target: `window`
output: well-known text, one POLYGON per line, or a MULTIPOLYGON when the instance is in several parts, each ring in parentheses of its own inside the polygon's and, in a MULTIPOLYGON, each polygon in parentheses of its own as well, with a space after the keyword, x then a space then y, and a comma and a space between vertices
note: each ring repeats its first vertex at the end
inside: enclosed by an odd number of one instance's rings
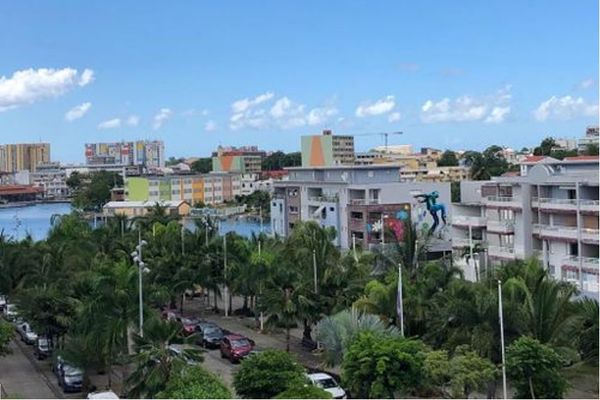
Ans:
POLYGON ((335 208, 334 210, 334 207, 331 207, 329 208, 330 212, 334 212, 335 208))
POLYGON ((567 244, 568 248, 568 254, 572 256, 578 256, 578 247, 577 243, 569 243, 567 244))
POLYGON ((358 212, 354 211, 352 212, 351 213, 351 217, 352 219, 361 220, 363 219, 363 214, 362 212, 358 212))
POLYGON ((296 206, 289 206, 289 210, 291 214, 297 214, 298 212, 298 207, 296 206))

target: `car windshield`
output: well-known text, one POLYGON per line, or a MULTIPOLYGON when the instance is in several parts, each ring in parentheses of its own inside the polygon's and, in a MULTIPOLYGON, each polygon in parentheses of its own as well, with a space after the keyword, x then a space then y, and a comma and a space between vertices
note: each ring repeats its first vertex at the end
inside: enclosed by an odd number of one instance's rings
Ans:
POLYGON ((191 318, 182 318, 181 320, 184 325, 192 325, 197 323, 198 322, 197 319, 191 318))
POLYGON ((244 338, 240 339, 233 340, 231 341, 232 347, 236 348, 238 347, 242 347, 249 346, 250 344, 249 340, 244 338))
POLYGON ((325 378, 327 379, 322 379, 317 381, 318 386, 319 386, 325 389, 334 388, 338 386, 336 382, 331 378, 325 378))
POLYGON ((222 330, 219 328, 215 326, 212 326, 204 328, 204 334, 208 336, 222 336, 222 330))
POLYGON ((81 378, 82 374, 82 373, 79 369, 73 368, 68 368, 70 369, 65 369, 65 374, 64 372, 65 377, 72 378, 72 379, 81 378))

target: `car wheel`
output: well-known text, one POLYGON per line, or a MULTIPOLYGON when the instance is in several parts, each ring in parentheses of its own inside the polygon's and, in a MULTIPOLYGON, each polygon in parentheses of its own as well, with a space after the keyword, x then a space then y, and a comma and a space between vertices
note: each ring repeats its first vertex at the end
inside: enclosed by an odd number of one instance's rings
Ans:
POLYGON ((221 358, 223 358, 223 359, 227 357, 225 355, 222 351, 221 354, 221 358))

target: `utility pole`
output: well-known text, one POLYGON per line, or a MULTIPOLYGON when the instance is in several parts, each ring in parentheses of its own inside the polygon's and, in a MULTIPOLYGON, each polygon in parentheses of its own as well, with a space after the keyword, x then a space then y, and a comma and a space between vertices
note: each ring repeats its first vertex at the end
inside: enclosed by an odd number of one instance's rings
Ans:
POLYGON ((224 263, 224 279, 225 283, 224 290, 225 297, 224 301, 225 305, 225 317, 229 317, 229 300, 229 296, 227 282, 227 248, 226 235, 224 235, 223 237, 223 241, 224 263))
POLYGON ((352 235, 352 245, 353 253, 355 261, 357 261, 358 260, 356 250, 356 237, 354 233, 352 235))
POLYGON ((501 282, 502 281, 498 280, 498 288, 499 310, 500 331, 501 337, 501 343, 502 365, 503 391, 503 399, 507 399, 507 393, 506 370, 505 347, 504 337, 503 318, 502 293, 502 289, 501 282))
MULTIPOLYGON (((316 251, 317 250, 313 249, 313 265, 314 285, 314 289, 315 295, 318 295, 317 264, 316 255, 316 251)), ((318 323, 315 327, 315 339, 317 347, 317 349, 320 349, 320 345, 318 339, 317 340, 318 334, 318 323)))
POLYGON ((404 337, 404 320, 403 303, 402 270, 401 264, 399 262, 398 267, 398 274, 399 272, 398 279, 398 306, 397 304, 400 323, 401 336, 404 337))
POLYGON ((185 253, 185 228, 182 224, 181 231, 181 252, 183 256, 185 253))
POLYGON ((135 251, 131 253, 134 263, 138 264, 138 272, 139 310, 139 332, 141 337, 143 337, 143 283, 142 276, 144 272, 145 268, 145 264, 142 257, 142 247, 148 243, 141 238, 141 229, 138 232, 138 244, 135 251))
MULTIPOLYGON (((263 332, 264 328, 264 314, 262 310, 260 312, 260 331, 263 332)), ((258 244, 258 248, 259 260, 260 258, 262 263, 261 254, 261 243, 259 239, 258 244)), ((260 287, 259 294, 261 298, 261 302, 262 300, 262 288, 263 284, 261 280, 260 285, 260 287)))

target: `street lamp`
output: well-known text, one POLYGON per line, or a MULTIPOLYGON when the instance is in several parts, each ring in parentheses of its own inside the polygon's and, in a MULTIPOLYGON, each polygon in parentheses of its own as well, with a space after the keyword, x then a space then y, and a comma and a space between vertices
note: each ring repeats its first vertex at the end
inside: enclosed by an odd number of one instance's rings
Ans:
POLYGON ((142 252, 143 246, 147 245, 146 241, 141 239, 141 230, 139 233, 138 244, 135 251, 130 254, 135 264, 137 264, 139 273, 138 273, 139 307, 139 332, 141 337, 143 337, 143 295, 142 274, 150 271, 145 265, 142 258, 142 252))

